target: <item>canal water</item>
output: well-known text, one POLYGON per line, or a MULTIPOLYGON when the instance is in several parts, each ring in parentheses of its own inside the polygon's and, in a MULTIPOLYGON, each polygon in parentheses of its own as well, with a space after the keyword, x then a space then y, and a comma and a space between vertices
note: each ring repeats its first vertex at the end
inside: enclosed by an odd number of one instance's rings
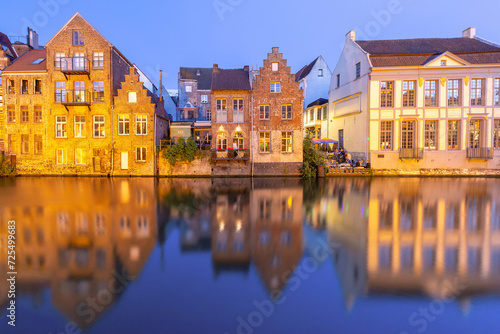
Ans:
POLYGON ((0 178, 0 333, 318 333, 499 333, 500 287, 500 180, 484 178, 334 178, 305 183, 297 179, 206 179, 100 178, 22 178, 0 178), (7 272, 13 271, 7 258, 9 221, 15 221, 15 298, 10 298, 7 272), (15 327, 9 326, 6 309, 15 300, 15 327))

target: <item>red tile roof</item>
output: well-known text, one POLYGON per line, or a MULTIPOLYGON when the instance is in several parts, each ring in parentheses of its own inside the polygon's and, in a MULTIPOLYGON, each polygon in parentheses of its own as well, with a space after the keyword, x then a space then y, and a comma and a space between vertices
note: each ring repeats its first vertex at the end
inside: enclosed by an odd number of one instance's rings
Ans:
POLYGON ((211 85, 213 90, 251 90, 250 82, 249 77, 249 71, 242 69, 220 69, 217 71, 212 73, 212 81, 211 85))
POLYGON ((389 40, 361 41, 355 41, 363 50, 370 54, 370 58, 374 67, 397 66, 414 66, 423 65, 437 56, 446 52, 450 52, 468 62, 472 64, 489 64, 500 63, 500 46, 480 40, 479 38, 421 38, 419 39, 389 40))
POLYGON ((2 73, 15 72, 19 72, 46 71, 47 69, 46 50, 32 50, 27 52, 20 57, 15 60, 12 64, 4 69, 2 73), (45 60, 37 64, 33 64, 32 62, 40 58, 45 60))

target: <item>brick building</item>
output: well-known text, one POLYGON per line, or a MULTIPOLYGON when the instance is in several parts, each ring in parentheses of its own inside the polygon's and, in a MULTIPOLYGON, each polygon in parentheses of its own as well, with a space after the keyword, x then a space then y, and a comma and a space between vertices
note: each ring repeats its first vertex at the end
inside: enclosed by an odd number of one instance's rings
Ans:
POLYGON ((290 68, 277 47, 273 47, 272 51, 264 61, 263 67, 252 77, 253 119, 252 128, 253 148, 251 156, 254 175, 272 175, 281 174, 296 175, 300 174, 299 169, 302 165, 303 157, 302 147, 303 99, 303 93, 300 89, 290 68))
POLYGON ((77 12, 47 43, 46 50, 31 50, 4 71, 12 77, 12 84, 18 91, 6 100, 6 107, 13 116, 9 118, 6 129, 9 140, 8 146, 9 154, 16 155, 18 173, 43 174, 64 174, 105 175, 114 174, 139 175, 155 175, 155 138, 161 139, 168 131, 167 116, 163 107, 163 100, 144 88, 134 67, 123 55, 77 12), (41 94, 37 89, 37 80, 41 78, 41 94), (31 74, 33 68, 45 73, 31 74))
POLYGON ((4 150, 4 95, 2 75, 2 70, 6 67, 10 65, 12 61, 16 59, 18 55, 16 51, 12 45, 8 37, 4 34, 0 32, 0 152, 4 150))
POLYGON ((242 69, 219 69, 217 64, 214 64, 212 74, 211 109, 215 111, 212 118, 212 129, 213 139, 211 144, 213 152, 212 159, 214 163, 212 174, 217 175, 221 174, 226 175, 231 169, 231 174, 250 175, 251 173, 249 161, 250 157, 251 129, 251 89, 249 77, 249 67, 246 66, 242 69))
POLYGON ((33 168, 43 167, 44 163, 43 150, 46 137, 44 117, 49 111, 48 103, 47 71, 46 50, 32 50, 25 53, 3 71, 3 78, 5 90, 4 100, 5 108, 5 122, 4 126, 5 136, 5 153, 13 157, 16 162, 19 173, 32 167, 33 168))

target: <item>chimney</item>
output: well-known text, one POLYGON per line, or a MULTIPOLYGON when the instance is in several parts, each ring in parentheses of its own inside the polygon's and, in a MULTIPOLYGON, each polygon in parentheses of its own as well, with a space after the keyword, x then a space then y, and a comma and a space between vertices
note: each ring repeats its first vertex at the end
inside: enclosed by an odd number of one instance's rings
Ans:
POLYGON ((350 40, 353 41, 355 41, 356 34, 355 30, 353 30, 349 31, 346 35, 346 42, 350 40))
POLYGON ((246 66, 245 65, 243 69, 245 69, 243 70, 249 72, 249 66, 247 65, 246 66))
POLYGON ((159 96, 161 99, 162 95, 162 70, 160 70, 160 74, 159 89, 159 96))
POLYGON ((27 43, 28 45, 29 46, 34 49, 38 49, 39 48, 38 41, 38 35, 35 31, 28 27, 27 43))
POLYGON ((276 53, 275 54, 279 53, 279 47, 272 47, 272 53, 276 53))
POLYGON ((469 28, 463 31, 462 33, 462 37, 465 38, 475 38, 476 34, 476 28, 474 27, 469 27, 469 28))
POLYGON ((213 64, 213 72, 218 72, 219 68, 218 69, 218 64, 213 64))

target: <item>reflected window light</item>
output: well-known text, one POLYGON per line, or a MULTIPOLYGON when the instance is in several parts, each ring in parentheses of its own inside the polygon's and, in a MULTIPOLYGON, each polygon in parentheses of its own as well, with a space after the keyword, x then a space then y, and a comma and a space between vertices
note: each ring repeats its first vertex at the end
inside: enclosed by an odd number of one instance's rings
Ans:
POLYGON ((281 234, 281 245, 285 246, 290 245, 291 241, 291 235, 290 231, 283 231, 281 234))
POLYGON ((458 260, 458 251, 456 247, 454 246, 449 246, 445 248, 445 270, 448 272, 455 272, 457 268, 458 260))
POLYGON ((404 270, 408 270, 412 268, 413 266, 413 246, 402 246, 400 251, 400 255, 401 267, 404 270))
POLYGON ((128 203, 130 200, 130 196, 129 181, 122 181, 120 184, 120 194, 121 202, 124 203, 128 203))
POLYGON ((457 204, 452 205, 448 204, 445 211, 445 226, 446 230, 457 230, 459 229, 460 219, 460 214, 459 205, 457 204))
POLYGON ((242 228, 242 221, 238 219, 236 222, 236 231, 240 231, 242 228))
POLYGON ((277 267, 281 264, 281 260, 279 256, 272 256, 271 259, 271 266, 273 267, 277 267))
POLYGON ((140 255, 140 248, 136 246, 130 248, 129 258, 133 261, 137 261, 139 259, 140 255))
POLYGON ((434 247, 432 246, 424 246, 422 252, 422 262, 424 270, 432 271, 434 269, 436 260, 436 251, 434 247))
POLYGON ((259 245, 266 246, 269 244, 269 238, 270 240, 269 232, 267 231, 262 231, 264 232, 260 232, 259 237, 259 245))
POLYGON ((227 243, 223 241, 219 240, 218 242, 217 240, 217 252, 223 252, 227 250, 227 243))
POLYGON ((479 248, 475 247, 469 247, 467 251, 467 271, 472 274, 476 274, 479 272, 480 268, 480 255, 481 253, 479 248))
POLYGON ((138 218, 137 224, 138 228, 138 235, 142 237, 148 236, 149 234, 149 230, 147 217, 141 216, 139 217, 138 218))
POLYGON ((84 213, 80 213, 76 215, 77 217, 77 225, 78 229, 77 231, 78 235, 83 235, 87 233, 88 231, 88 224, 86 215, 84 213))
POLYGON ((221 232, 225 230, 225 224, 224 222, 220 222, 219 225, 219 231, 221 232))
POLYGON ((120 219, 120 229, 123 234, 129 234, 131 229, 130 220, 130 218, 126 216, 121 216, 120 219))
POLYGON ((379 264, 379 269, 390 269, 392 264, 392 246, 390 245, 380 245, 378 250, 379 252, 378 256, 379 264))
POLYGON ((57 212, 57 223, 59 231, 62 234, 68 234, 69 232, 69 221, 68 214, 59 212, 58 214, 57 212))
POLYGON ((99 235, 104 235, 105 233, 105 218, 103 214, 96 214, 95 218, 95 222, 96 234, 99 235))
POLYGON ((244 242, 240 241, 234 241, 233 246, 233 251, 238 253, 239 252, 243 252, 244 248, 244 242))
POLYGON ((136 196, 137 200, 137 204, 140 206, 142 206, 146 205, 146 193, 145 191, 141 189, 142 190, 137 191, 136 196))

